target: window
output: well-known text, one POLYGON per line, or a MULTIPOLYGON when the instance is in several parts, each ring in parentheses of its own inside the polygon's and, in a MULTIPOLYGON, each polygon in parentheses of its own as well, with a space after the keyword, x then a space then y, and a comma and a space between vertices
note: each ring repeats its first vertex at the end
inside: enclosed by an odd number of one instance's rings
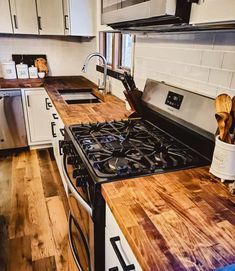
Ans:
POLYGON ((112 47, 113 37, 112 33, 106 33, 105 36, 105 55, 108 65, 112 66, 112 47))
POLYGON ((133 68, 133 54, 134 36, 131 34, 124 34, 117 32, 100 32, 100 53, 101 53, 106 57, 109 68, 110 69, 114 71, 121 72, 125 70, 132 72, 133 68))
POLYGON ((120 67, 129 70, 131 70, 132 66, 132 44, 133 40, 132 35, 128 34, 122 34, 121 52, 120 67))

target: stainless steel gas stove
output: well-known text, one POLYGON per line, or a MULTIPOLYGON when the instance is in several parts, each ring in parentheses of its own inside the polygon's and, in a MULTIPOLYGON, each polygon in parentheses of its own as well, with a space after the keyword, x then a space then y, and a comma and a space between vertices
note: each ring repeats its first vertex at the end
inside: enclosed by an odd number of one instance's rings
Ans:
POLYGON ((214 145, 213 141, 216 128, 213 113, 213 99, 199 95, 148 79, 141 100, 142 112, 141 116, 124 120, 110 122, 82 124, 66 127, 65 140, 61 144, 64 155, 63 166, 69 189, 69 200, 71 213, 69 220, 69 233, 71 249, 78 268, 82 270, 104 270, 104 231, 105 205, 101 193, 101 184, 105 182, 167 172, 206 165, 210 165, 214 145))

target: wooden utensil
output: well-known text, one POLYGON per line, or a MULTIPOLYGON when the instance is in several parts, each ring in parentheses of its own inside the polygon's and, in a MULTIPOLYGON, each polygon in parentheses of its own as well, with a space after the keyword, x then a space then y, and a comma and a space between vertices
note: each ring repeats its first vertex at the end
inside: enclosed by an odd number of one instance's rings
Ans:
POLYGON ((225 125, 225 132, 224 130, 225 136, 225 140, 223 140, 227 143, 232 144, 232 139, 230 135, 230 129, 233 123, 233 119, 230 113, 228 116, 227 122, 226 120, 225 125))
POLYGON ((228 113, 230 114, 232 107, 232 100, 230 96, 226 94, 220 94, 220 95, 216 97, 215 102, 216 111, 217 113, 224 112, 228 113))
POLYGON ((233 119, 232 127, 231 132, 233 136, 233 144, 235 144, 235 96, 233 96, 232 100, 232 104, 231 115, 233 119))
POLYGON ((231 144, 231 138, 229 132, 229 130, 232 124, 232 119, 230 114, 226 112, 219 112, 221 113, 216 113, 215 116, 218 124, 219 130, 219 136, 220 140, 228 143, 230 142, 231 144))

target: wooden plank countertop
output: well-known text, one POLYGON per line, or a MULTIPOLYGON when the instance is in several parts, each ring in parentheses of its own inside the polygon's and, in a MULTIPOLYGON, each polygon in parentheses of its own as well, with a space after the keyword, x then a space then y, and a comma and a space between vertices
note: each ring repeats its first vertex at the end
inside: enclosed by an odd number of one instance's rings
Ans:
POLYGON ((145 271, 150 270, 158 271, 184 270, 201 271, 212 270, 235 262, 235 197, 230 194, 226 186, 220 183, 210 175, 207 168, 197 168, 169 173, 143 177, 108 183, 102 185, 102 194, 113 213, 115 218, 141 266, 145 271))
POLYGON ((93 88, 93 93, 97 96, 101 95, 97 90, 97 86, 90 81, 85 78, 86 77, 79 76, 75 77, 66 77, 57 79, 57 78, 46 81, 44 85, 54 105, 63 121, 65 125, 69 125, 81 123, 96 122, 101 122, 114 120, 118 120, 127 118, 129 114, 125 107, 125 103, 123 101, 112 95, 106 95, 103 102, 94 104, 78 104, 68 105, 63 99, 57 90, 64 88, 93 88))
POLYGON ((82 76, 63 76, 59 77, 48 77, 44 79, 24 79, 8 80, 0 79, 0 88, 23 88, 44 87, 51 99, 61 118, 65 125, 69 125, 81 123, 95 122, 99 121, 100 122, 124 119, 128 117, 129 113, 125 107, 125 103, 121 100, 114 96, 109 94, 103 97, 97 89, 96 85, 84 77, 82 76), (103 100, 103 102, 94 104, 67 104, 63 99, 57 90, 60 89, 72 89, 75 88, 91 88, 94 94, 103 100))

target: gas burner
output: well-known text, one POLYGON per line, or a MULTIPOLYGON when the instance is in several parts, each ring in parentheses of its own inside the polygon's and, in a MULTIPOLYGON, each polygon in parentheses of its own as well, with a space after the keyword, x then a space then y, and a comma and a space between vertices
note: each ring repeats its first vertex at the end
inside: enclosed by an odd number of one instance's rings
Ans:
POLYGON ((141 119, 130 120, 116 121, 102 123, 86 124, 78 125, 70 127, 71 131, 95 172, 97 176, 101 177, 105 176, 111 178, 125 177, 139 175, 151 174, 155 172, 173 170, 192 166, 198 164, 202 159, 197 153, 174 138, 149 122, 141 119))

